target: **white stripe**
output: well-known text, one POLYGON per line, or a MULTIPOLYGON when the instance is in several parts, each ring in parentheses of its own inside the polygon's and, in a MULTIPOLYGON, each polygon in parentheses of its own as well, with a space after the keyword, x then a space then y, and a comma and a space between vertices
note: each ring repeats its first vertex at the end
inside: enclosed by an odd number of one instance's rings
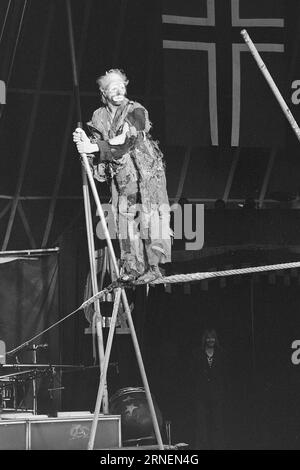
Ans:
POLYGON ((188 25, 192 26, 196 25, 199 26, 212 26, 215 24, 211 24, 209 18, 191 17, 182 16, 168 15, 162 15, 162 23, 173 24, 188 25))
POLYGON ((163 43, 163 48, 166 49, 171 49, 192 50, 201 50, 208 51, 211 47, 212 43, 194 42, 186 41, 182 41, 164 40, 163 43))
POLYGON ((217 84, 216 61, 216 45, 211 43, 211 47, 208 51, 209 83, 209 101, 210 117, 210 121, 211 137, 212 145, 217 146, 218 144, 218 119, 217 96, 217 84))
POLYGON ((209 24, 207 25, 214 26, 215 24, 215 0, 207 0, 207 11, 209 22, 209 24))
POLYGON ((232 22, 232 26, 240 26, 247 27, 245 26, 262 27, 284 27, 284 18, 240 18, 239 9, 239 0, 231 0, 231 8, 232 22))
POLYGON ((192 26, 196 25, 201 26, 215 26, 215 0, 207 0, 207 17, 191 17, 187 16, 167 15, 162 15, 162 23, 173 24, 190 25, 192 26))
MULTIPOLYGON (((232 44, 232 64, 233 68, 232 87, 232 127, 231 146, 239 146, 240 130, 240 123, 241 79, 240 52, 246 52, 250 53, 248 46, 245 44, 232 44)), ((270 52, 284 52, 284 44, 256 44, 257 51, 270 52)))
POLYGON ((236 44, 232 44, 232 65, 233 69, 232 82, 232 125, 231 146, 239 146, 240 117, 240 110, 241 88, 240 60, 240 51, 239 47, 244 45, 236 44))
POLYGON ((217 116, 218 118, 217 105, 217 87, 216 64, 216 47, 214 43, 191 42, 187 41, 179 41, 163 40, 163 48, 166 49, 184 50, 207 51, 208 55, 208 69, 209 103, 210 125, 211 139, 212 145, 217 146, 218 144, 218 123, 217 116))

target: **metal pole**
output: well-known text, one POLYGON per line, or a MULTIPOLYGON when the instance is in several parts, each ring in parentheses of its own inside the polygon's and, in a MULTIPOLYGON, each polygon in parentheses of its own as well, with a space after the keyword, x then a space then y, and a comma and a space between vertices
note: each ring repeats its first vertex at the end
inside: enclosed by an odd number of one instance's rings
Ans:
MULTIPOLYGON (((83 193, 85 212, 87 233, 90 268, 93 294, 95 295, 98 290, 95 256, 95 250, 93 232, 91 210, 88 185, 86 173, 82 168, 83 193)), ((73 77, 74 85, 75 101, 77 109, 78 126, 82 128, 82 122, 80 100, 79 84, 77 72, 74 37, 73 32, 72 13, 71 11, 70 0, 66 0, 70 46, 73 77)), ((97 332, 99 356, 100 370, 102 370, 104 358, 104 350, 102 329, 102 325, 99 300, 95 303, 96 321, 100 322, 101 328, 97 328, 97 332)), ((103 403, 104 412, 108 414, 108 395, 106 391, 103 403)))
POLYGON ((5 257, 7 255, 30 255, 48 255, 46 254, 55 252, 57 253, 59 252, 59 248, 57 246, 56 248, 40 249, 35 249, 19 250, 1 251, 0 254, 0 258, 1 256, 5 257))
POLYGON ((278 151, 277 147, 273 147, 270 154, 267 167, 264 178, 262 186, 259 197, 259 202, 258 207, 261 208, 263 207, 263 204, 267 190, 271 174, 273 168, 276 155, 278 151))
MULTIPOLYGON (((124 289, 121 290, 123 304, 127 315, 130 330, 135 351, 145 391, 152 420, 157 441, 160 449, 164 449, 160 431, 154 406, 142 358, 136 334, 126 293, 124 289)), ((119 269, 112 243, 105 219, 104 214, 98 193, 86 154, 81 154, 82 159, 95 201, 103 231, 105 236, 111 258, 117 277, 119 277, 119 269)), ((95 412, 94 421, 98 420, 98 417, 95 412)))
POLYGON ((241 32, 242 37, 249 48, 251 53, 253 56, 260 70, 264 76, 267 82, 274 94, 281 108, 289 122, 299 141, 300 141, 300 131, 299 127, 290 110, 282 96, 279 90, 262 59, 250 37, 245 28, 241 32))
MULTIPOLYGON (((155 433, 159 447, 162 451, 164 449, 159 427, 151 394, 142 359, 140 350, 131 315, 131 313, 125 290, 122 288, 122 298, 125 310, 127 314, 129 325, 136 354, 143 382, 152 419, 155 433)), ((117 276, 119 276, 119 269, 108 229, 106 223, 102 207, 91 170, 86 154, 81 154, 82 160, 90 185, 95 201, 110 254, 117 276)), ((70 41, 72 61, 74 83, 79 120, 81 124, 80 96, 79 91, 77 72, 76 66, 75 51, 73 32, 71 11, 70 4, 70 0, 66 0, 68 15, 68 20, 70 41)), ((97 425, 98 417, 98 413, 94 413, 93 427, 97 425)), ((104 358, 102 356, 102 362, 104 362, 104 358)))
POLYGON ((114 333, 120 301, 121 295, 121 290, 119 287, 116 291, 113 310, 111 319, 111 323, 106 347, 103 367, 100 378, 100 382, 97 397, 96 404, 94 412, 94 418, 92 423, 90 435, 88 445, 88 450, 92 450, 94 446, 95 437, 97 428, 98 420, 104 389, 105 381, 106 376, 108 368, 110 355, 114 333))
MULTIPOLYGON (((32 381, 33 397, 33 414, 36 415, 37 413, 37 392, 36 375, 36 371, 34 371, 34 377, 32 381)), ((34 343, 32 346, 33 356, 33 364, 37 364, 37 347, 34 343)))
POLYGON ((256 368, 256 364, 255 343, 255 323, 254 302, 254 275, 252 275, 250 281, 250 301, 251 321, 251 326, 252 346, 252 359, 253 373, 255 376, 256 368))

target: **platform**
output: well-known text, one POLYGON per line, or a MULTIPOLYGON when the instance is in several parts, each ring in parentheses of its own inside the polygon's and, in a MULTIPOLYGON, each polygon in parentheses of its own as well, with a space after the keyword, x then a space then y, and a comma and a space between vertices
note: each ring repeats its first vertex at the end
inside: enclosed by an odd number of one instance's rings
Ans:
MULTIPOLYGON (((72 412, 60 413, 59 417, 48 417, 44 415, 30 415, 27 413, 3 413, 0 422, 0 450, 87 450, 93 417, 92 413, 72 412)), ((113 448, 117 449, 121 447, 121 419, 120 415, 99 415, 94 447, 96 449, 113 448)))

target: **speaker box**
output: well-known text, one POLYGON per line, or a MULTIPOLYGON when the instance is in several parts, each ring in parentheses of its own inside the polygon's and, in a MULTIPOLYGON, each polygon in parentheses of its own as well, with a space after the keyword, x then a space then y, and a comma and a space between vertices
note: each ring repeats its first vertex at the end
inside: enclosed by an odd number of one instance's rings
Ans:
MULTIPOLYGON (((90 415, 85 417, 77 417, 55 418, 40 419, 36 415, 34 419, 30 419, 19 421, 0 421, 0 449, 4 450, 17 449, 21 450, 25 449, 32 450, 87 450, 88 442, 91 428, 94 416, 90 415)), ((94 449, 115 448, 121 447, 121 417, 118 415, 100 415, 98 421, 94 444, 94 449)))
MULTIPOLYGON (((55 418, 39 421, 31 421, 30 426, 30 449, 35 450, 86 450, 87 448, 93 419, 91 417, 87 418, 79 418, 65 419, 55 418)), ((103 415, 99 417, 94 445, 94 449, 101 449, 121 446, 120 421, 120 416, 103 415)))
POLYGON ((0 450, 26 450, 28 447, 28 430, 26 421, 0 421, 0 450))

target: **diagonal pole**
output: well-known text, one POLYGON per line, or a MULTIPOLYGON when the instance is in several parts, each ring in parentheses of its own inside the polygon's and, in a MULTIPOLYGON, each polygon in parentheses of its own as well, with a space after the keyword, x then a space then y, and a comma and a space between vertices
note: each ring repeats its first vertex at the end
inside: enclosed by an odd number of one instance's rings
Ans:
MULTIPOLYGON (((121 293, 124 308, 126 312, 138 363, 147 399, 154 428, 155 435, 160 449, 164 449, 160 431, 156 414, 143 362, 136 334, 125 290, 122 288, 121 293)), ((85 170, 85 174, 83 171, 84 185, 85 188, 86 177, 87 175, 89 181, 103 229, 110 254, 116 274, 119 278, 119 269, 108 229, 105 220, 104 214, 90 166, 86 154, 81 154, 82 162, 85 170)), ((68 21, 70 41, 72 60, 74 84, 76 96, 76 102, 78 110, 79 121, 81 122, 81 117, 80 98, 78 81, 75 54, 75 50, 73 32, 70 0, 66 0, 68 15, 68 21)), ((93 421, 93 429, 96 429, 98 421, 99 410, 95 411, 93 421)), ((94 442, 95 430, 89 441, 89 451, 93 448, 94 442)), ((89 250, 90 256, 95 263, 95 257, 91 255, 91 250, 89 250)), ((101 368, 103 371, 104 358, 102 358, 102 364, 101 368)), ((92 235, 90 232, 90 243, 93 239, 92 235)), ((106 380, 106 374, 103 374, 103 380, 106 380)))
MULTIPOLYGON (((82 167, 83 193, 86 223, 90 268, 93 294, 95 295, 98 290, 97 276, 95 254, 95 246, 94 241, 92 219, 90 199, 89 191, 86 173, 82 167)), ((80 128, 82 122, 80 100, 79 84, 77 70, 73 29, 72 16, 70 0, 66 0, 67 15, 71 57, 73 77, 74 84, 75 102, 77 109, 77 115, 80 128)), ((95 302, 96 321, 96 325, 98 344, 100 371, 102 370, 104 358, 104 350, 102 326, 102 319, 100 311, 100 302, 99 299, 95 302)), ((103 404, 104 412, 108 414, 108 396, 106 388, 103 404)))
POLYGON ((177 191, 175 198, 175 204, 178 204, 178 202, 182 196, 182 194, 186 177, 191 157, 192 146, 187 146, 186 148, 182 166, 180 174, 180 176, 177 191))
POLYGON ((121 296, 121 290, 119 287, 116 291, 110 327, 106 347, 102 370, 101 372, 100 381, 94 413, 94 418, 92 423, 90 435, 88 445, 88 450, 93 450, 97 427, 99 414, 105 388, 105 384, 106 378, 109 362, 113 339, 116 323, 119 307, 121 296))
POLYGON ((5 13, 3 22, 0 34, 0 46, 1 44, 4 33, 10 8, 12 1, 13 0, 9 0, 6 9, 6 13, 5 13))
MULTIPOLYGON (((66 161, 70 133, 71 133, 74 109, 73 93, 72 93, 68 111, 68 116, 65 128, 63 141, 60 154, 58 171, 56 177, 51 199, 49 206, 48 217, 42 243, 43 248, 47 246, 55 214, 56 206, 66 161)), ((91 1, 87 1, 85 4, 85 9, 83 19, 82 31, 80 41, 80 46, 78 56, 77 65, 78 75, 80 72, 87 35, 90 20, 92 5, 91 1)))
POLYGON ((2 217, 3 218, 10 208, 11 204, 11 202, 10 200, 2 210, 0 213, 0 221, 2 217))
POLYGON ((298 140, 300 141, 300 129, 293 115, 284 99, 281 94, 277 86, 267 68, 258 51, 246 30, 246 29, 241 30, 241 34, 252 55, 254 58, 261 72, 264 76, 267 82, 279 104, 282 110, 290 124, 298 140))
MULTIPOLYGON (((121 294, 123 303, 127 316, 130 331, 142 379, 153 424, 155 434, 160 450, 164 449, 155 409, 151 395, 149 385, 144 366, 131 313, 125 290, 122 287, 121 294)), ((105 221, 105 217, 90 166, 88 161, 87 154, 81 154, 82 160, 95 201, 102 227, 106 240, 111 258, 117 277, 119 277, 119 269, 108 228, 105 221)), ((95 426, 98 421, 98 416, 95 411, 93 421, 93 426, 95 426)), ((88 450, 94 449, 92 448, 94 443, 90 437, 88 450)))
POLYGON ((265 174, 262 186, 259 197, 259 200, 258 207, 261 208, 263 207, 263 204, 267 190, 271 174, 273 168, 276 155, 278 151, 278 147, 273 147, 271 150, 265 174))
POLYGON ((36 249, 37 247, 35 240, 29 225, 28 220, 25 213, 21 200, 19 200, 18 207, 18 211, 20 215, 22 222, 31 245, 31 248, 36 249))

